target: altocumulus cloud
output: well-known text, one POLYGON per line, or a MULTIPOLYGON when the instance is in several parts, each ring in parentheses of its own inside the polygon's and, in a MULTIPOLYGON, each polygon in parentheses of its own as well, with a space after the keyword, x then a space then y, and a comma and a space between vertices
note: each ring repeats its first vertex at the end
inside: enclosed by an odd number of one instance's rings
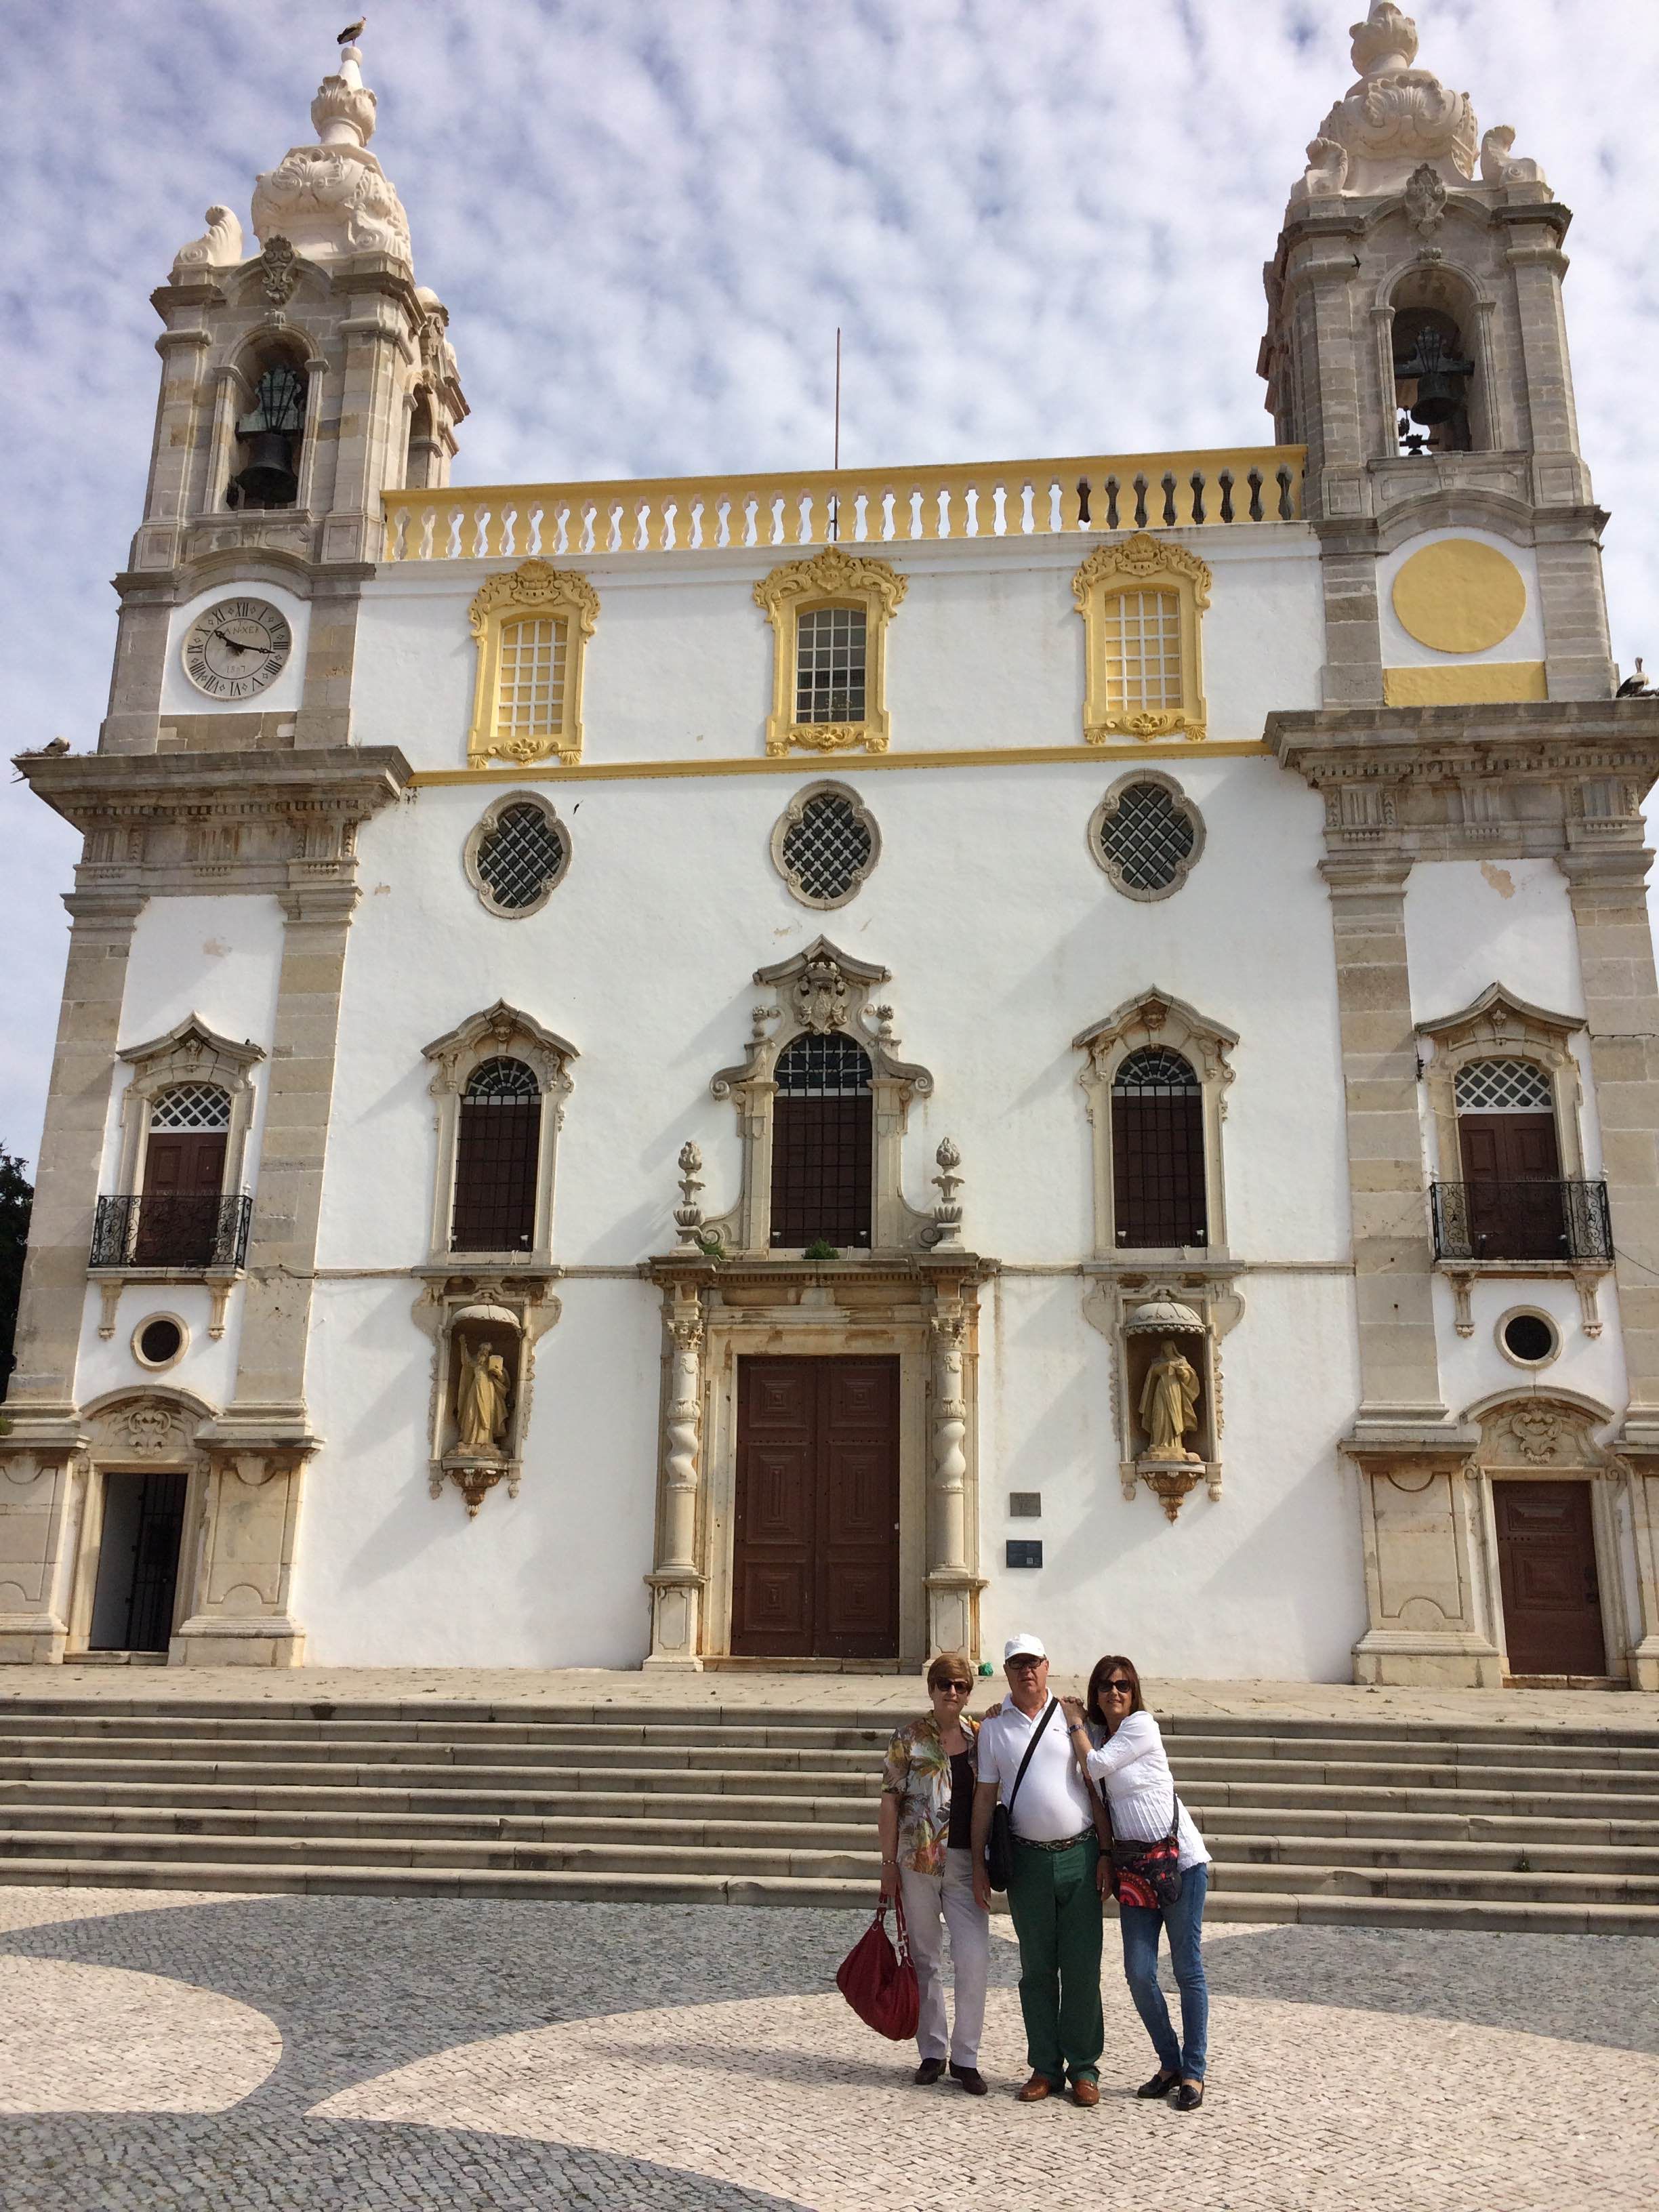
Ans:
MULTIPOLYGON (((1308 137, 1346 83, 1351 0, 850 0, 809 9, 775 0, 371 0, 365 71, 381 97, 378 152, 410 210, 419 275, 447 300, 471 405, 457 476, 474 483, 828 463, 835 326, 845 328, 844 454, 855 460, 925 461, 1261 441, 1272 434, 1253 369, 1263 314, 1260 276, 1308 137)), ((309 133, 305 111, 343 16, 341 1, 5 0, 7 143, 1 382, 9 416, 0 542, 8 750, 63 732, 80 750, 95 742, 115 626, 109 588, 139 514, 158 370, 148 295, 213 199, 246 213, 253 175, 309 133)), ((1659 149, 1650 125, 1659 9, 1637 0, 1420 0, 1423 62, 1473 97, 1483 126, 1507 119, 1576 213, 1567 294, 1583 440, 1605 506, 1615 653, 1659 653, 1653 586, 1659 562, 1659 480, 1649 398, 1659 338, 1659 149)), ((31 1153, 40 1121, 62 965, 72 836, 15 786, 0 785, 0 1139, 31 1153)))

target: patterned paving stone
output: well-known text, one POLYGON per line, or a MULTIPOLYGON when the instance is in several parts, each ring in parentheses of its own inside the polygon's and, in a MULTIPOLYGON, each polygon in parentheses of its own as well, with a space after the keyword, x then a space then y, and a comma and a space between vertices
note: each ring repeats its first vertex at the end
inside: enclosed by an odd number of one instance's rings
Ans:
POLYGON ((1212 1934, 1212 2087, 1204 2112, 1188 2120, 1128 2097, 1149 2057, 1108 1949, 1106 2094, 1097 2112, 1015 2106, 1009 2093, 1024 2074, 1011 1930, 998 1922, 985 2063, 994 2094, 982 2103, 909 2086, 908 2057, 864 2031, 832 1990, 833 1970, 857 1923, 830 1911, 0 1890, 0 2204, 6 2211, 422 2212, 435 2207, 720 2212, 746 2208, 960 2212, 966 2185, 984 2212, 1182 2203, 1198 2212, 1446 2212, 1446 2208, 1649 2208, 1659 2142, 1659 1978, 1644 1940, 1227 1926, 1212 1934))

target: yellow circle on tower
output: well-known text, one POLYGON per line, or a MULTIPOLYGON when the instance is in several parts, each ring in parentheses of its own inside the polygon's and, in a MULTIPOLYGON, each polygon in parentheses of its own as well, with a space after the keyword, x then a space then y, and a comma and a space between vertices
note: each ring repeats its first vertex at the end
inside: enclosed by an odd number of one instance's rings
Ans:
POLYGON ((1417 641, 1443 653, 1469 653, 1488 650, 1510 636, 1522 618, 1528 597, 1525 580, 1514 562, 1494 547, 1470 539, 1446 539, 1425 546, 1412 556, 1395 574, 1392 595, 1395 611, 1404 629, 1417 641))

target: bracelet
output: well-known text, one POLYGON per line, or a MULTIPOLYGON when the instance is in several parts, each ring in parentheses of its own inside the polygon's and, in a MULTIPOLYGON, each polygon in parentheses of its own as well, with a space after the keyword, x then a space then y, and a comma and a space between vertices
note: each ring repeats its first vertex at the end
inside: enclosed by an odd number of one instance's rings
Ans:
POLYGON ((896 1867, 898 1863, 896 1857, 883 1856, 880 1863, 884 1867, 896 1867))

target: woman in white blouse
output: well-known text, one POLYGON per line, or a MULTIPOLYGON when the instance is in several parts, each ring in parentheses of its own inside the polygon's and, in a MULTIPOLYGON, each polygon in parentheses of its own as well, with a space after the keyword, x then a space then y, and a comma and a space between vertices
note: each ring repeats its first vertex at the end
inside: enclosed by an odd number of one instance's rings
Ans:
MULTIPOLYGON (((1136 2092, 1143 2099, 1164 2098, 1176 2089, 1175 2107, 1184 2113, 1197 2110, 1204 2100, 1208 1998, 1201 1949, 1201 1927, 1210 1856, 1191 1818, 1178 1801, 1158 1725, 1143 1704, 1138 1672, 1129 1659, 1110 1654, 1098 1661, 1090 1678, 1086 1699, 1065 1698, 1063 1708, 1080 1767, 1104 1793, 1115 1841, 1155 1844, 1176 1827, 1182 1883, 1179 1899, 1164 1908, 1119 1905, 1125 1972, 1134 2002, 1158 2057, 1158 2071, 1136 2092), (1177 2043, 1157 1973, 1159 1933, 1166 1928, 1182 2007, 1182 2040, 1177 2043)), ((1109 1878, 1109 1863, 1102 1857, 1103 1887, 1109 1878)))

